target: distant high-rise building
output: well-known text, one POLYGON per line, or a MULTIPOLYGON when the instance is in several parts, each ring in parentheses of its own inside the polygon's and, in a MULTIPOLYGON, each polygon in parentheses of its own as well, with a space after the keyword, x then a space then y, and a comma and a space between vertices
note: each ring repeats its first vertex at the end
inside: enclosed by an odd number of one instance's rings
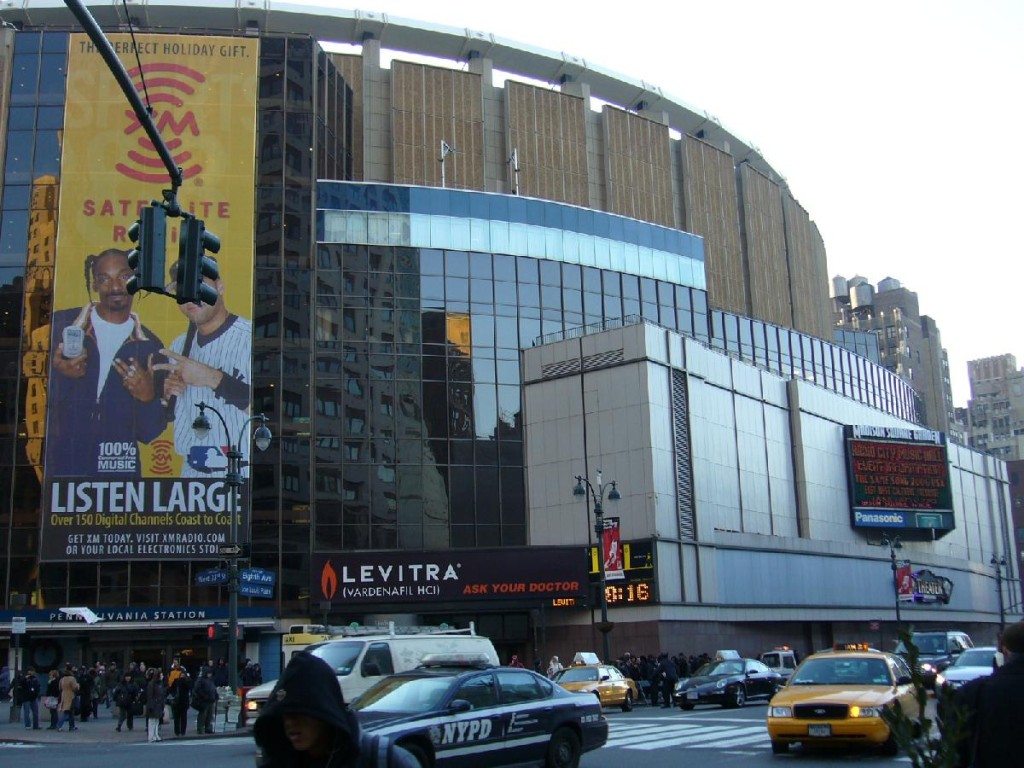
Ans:
POLYGON ((1011 353, 971 361, 967 363, 971 397, 968 404, 969 445, 1007 461, 1024 459, 1024 370, 1018 369, 1015 357, 1011 353))
POLYGON ((957 425, 954 415, 947 352, 942 346, 940 332, 933 318, 920 314, 917 294, 901 285, 898 280, 888 276, 879 282, 876 289, 865 277, 859 275, 848 279, 837 275, 832 280, 833 316, 837 342, 841 344, 842 332, 871 332, 878 338, 879 363, 909 383, 920 398, 919 411, 923 424, 932 429, 944 432, 955 442, 963 443, 966 437, 957 425))

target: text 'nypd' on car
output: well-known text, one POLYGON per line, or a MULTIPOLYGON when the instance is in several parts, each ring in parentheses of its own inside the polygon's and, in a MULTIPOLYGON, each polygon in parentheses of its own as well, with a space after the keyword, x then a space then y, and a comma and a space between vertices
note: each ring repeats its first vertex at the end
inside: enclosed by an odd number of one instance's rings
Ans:
POLYGON ((609 726, 594 695, 571 693, 534 672, 524 669, 489 666, 485 659, 464 655, 457 656, 425 656, 421 668, 382 679, 351 704, 365 730, 386 736, 412 753, 424 768, 480 768, 540 762, 548 768, 576 768, 583 753, 605 745, 609 726))

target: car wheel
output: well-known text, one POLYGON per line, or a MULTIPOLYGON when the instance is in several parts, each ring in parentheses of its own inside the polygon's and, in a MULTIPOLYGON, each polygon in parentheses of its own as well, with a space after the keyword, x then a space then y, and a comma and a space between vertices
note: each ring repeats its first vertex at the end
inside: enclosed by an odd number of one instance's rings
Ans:
POLYGON ((552 737, 548 746, 545 763, 545 768, 578 768, 581 752, 580 741, 576 734, 568 728, 563 727, 557 730, 552 737))
POLYGON ((417 743, 406 742, 397 744, 410 753, 420 768, 431 768, 432 762, 423 746, 417 743))
POLYGON ((788 753, 789 749, 789 742, 775 741, 773 740, 771 743, 772 754, 784 754, 788 753))
POLYGON ((633 697, 631 691, 627 691, 623 702, 621 708, 623 712, 628 712, 632 711, 633 707, 633 697))
POLYGON ((746 697, 745 688, 741 685, 737 687, 737 688, 733 696, 732 702, 727 705, 736 708, 740 708, 744 706, 746 702, 746 697))
POLYGON ((893 756, 897 755, 899 751, 899 747, 893 734, 891 731, 888 738, 881 747, 881 754, 885 756, 893 756))

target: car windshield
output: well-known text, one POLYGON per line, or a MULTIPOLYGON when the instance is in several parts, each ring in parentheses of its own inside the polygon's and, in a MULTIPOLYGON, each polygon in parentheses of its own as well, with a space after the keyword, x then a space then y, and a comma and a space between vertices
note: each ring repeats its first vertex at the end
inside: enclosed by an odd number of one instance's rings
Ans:
POLYGON ((961 667, 987 667, 993 665, 995 651, 991 648, 986 649, 974 649, 963 651, 952 666, 961 667))
POLYGON ((706 664, 697 670, 693 676, 720 676, 742 674, 744 670, 744 665, 742 661, 728 660, 730 661, 717 661, 706 664))
POLYGON ((392 676, 382 680, 363 693, 351 706, 354 710, 388 712, 413 713, 430 711, 438 708, 451 686, 451 679, 443 677, 417 677, 413 678, 392 676))
POLYGON ((332 668, 336 676, 346 676, 350 674, 365 644, 364 641, 350 641, 334 642, 311 646, 308 650, 314 655, 326 661, 332 668))
POLYGON ((593 682, 598 680, 598 669, 591 667, 569 667, 561 672, 554 680, 559 683, 593 682))
POLYGON ((931 655, 946 654, 946 639, 944 634, 916 634, 912 636, 912 641, 917 647, 920 654, 931 655))
POLYGON ((846 686, 869 685, 892 685, 892 681, 887 663, 882 659, 833 657, 827 658, 809 659, 795 672, 790 681, 790 685, 833 685, 846 686))

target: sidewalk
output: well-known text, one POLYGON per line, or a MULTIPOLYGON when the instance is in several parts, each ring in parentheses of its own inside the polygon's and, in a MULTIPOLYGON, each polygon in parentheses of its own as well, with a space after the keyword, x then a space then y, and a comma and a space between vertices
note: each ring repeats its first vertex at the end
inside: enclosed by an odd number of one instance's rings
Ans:
MULTIPOLYGON (((10 723, 10 702, 1 702, 0 707, 0 743, 72 744, 77 742, 92 743, 147 743, 146 721, 144 717, 134 717, 133 730, 129 731, 126 723, 120 732, 116 731, 117 719, 114 706, 109 709, 102 705, 99 709, 99 717, 82 723, 76 718, 77 731, 69 732, 66 723, 63 731, 49 730, 50 719, 49 711, 40 707, 40 730, 26 729, 21 718, 21 707, 17 711, 18 719, 10 723)), ((215 733, 200 735, 195 732, 196 713, 193 709, 189 711, 188 731, 184 737, 173 736, 173 724, 166 722, 160 728, 161 740, 172 741, 177 738, 188 739, 210 739, 236 737, 251 738, 251 729, 236 729, 237 708, 230 708, 225 719, 225 710, 219 708, 214 723, 215 733)))

